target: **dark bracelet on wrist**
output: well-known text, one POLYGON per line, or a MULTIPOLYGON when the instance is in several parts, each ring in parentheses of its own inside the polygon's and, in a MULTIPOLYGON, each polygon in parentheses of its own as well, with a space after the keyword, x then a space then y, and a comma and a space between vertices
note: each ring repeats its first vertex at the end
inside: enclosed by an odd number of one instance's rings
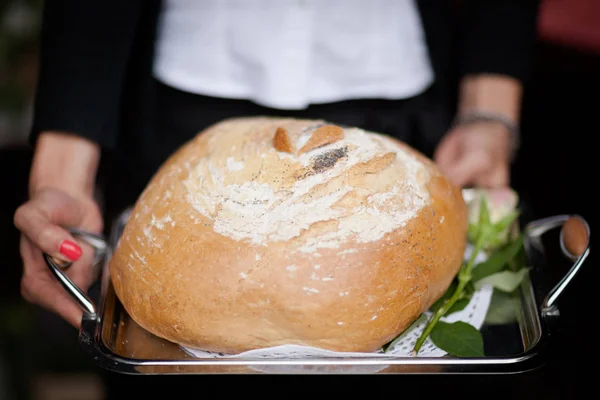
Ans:
POLYGON ((492 122, 497 123, 505 127, 510 132, 512 140, 511 147, 511 162, 520 145, 520 132, 518 124, 513 121, 504 115, 499 113, 480 111, 472 111, 457 116, 452 123, 452 127, 474 123, 485 122, 492 122))

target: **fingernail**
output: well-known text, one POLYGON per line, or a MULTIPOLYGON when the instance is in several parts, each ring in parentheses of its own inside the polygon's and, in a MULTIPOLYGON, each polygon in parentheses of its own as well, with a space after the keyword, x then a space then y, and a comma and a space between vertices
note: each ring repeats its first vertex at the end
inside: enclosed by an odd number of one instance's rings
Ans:
POLYGON ((60 253, 67 257, 70 261, 75 261, 81 257, 82 253, 82 249, 75 243, 69 240, 64 240, 66 241, 63 241, 60 247, 60 253))

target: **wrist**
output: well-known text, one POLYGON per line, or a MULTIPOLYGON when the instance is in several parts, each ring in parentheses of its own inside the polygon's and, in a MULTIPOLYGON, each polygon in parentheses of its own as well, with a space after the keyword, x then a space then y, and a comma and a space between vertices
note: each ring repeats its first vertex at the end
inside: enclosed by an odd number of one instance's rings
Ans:
POLYGON ((513 78, 505 76, 486 74, 472 75, 463 78, 460 85, 460 95, 458 107, 458 116, 476 113, 492 115, 497 119, 502 119, 504 123, 509 122, 515 125, 519 124, 520 107, 522 92, 522 88, 520 82, 513 78))
POLYGON ((467 76, 461 80, 459 105, 457 114, 453 122, 453 127, 475 124, 493 124, 507 131, 510 137, 509 151, 512 162, 520 145, 520 137, 519 120, 522 91, 522 84, 514 78, 500 75, 482 74, 478 75, 467 76))
POLYGON ((78 136, 62 132, 42 132, 37 141, 32 164, 29 183, 29 190, 30 196, 42 189, 52 187, 78 197, 83 196, 91 198, 94 194, 96 175, 100 157, 100 151, 99 146, 88 140, 78 136))
POLYGON ((500 129, 506 132, 510 142, 508 146, 509 158, 512 162, 520 145, 520 131, 518 125, 502 114, 490 112, 478 111, 471 111, 456 116, 452 124, 453 129, 462 126, 467 126, 477 124, 490 124, 495 125, 494 129, 500 129))

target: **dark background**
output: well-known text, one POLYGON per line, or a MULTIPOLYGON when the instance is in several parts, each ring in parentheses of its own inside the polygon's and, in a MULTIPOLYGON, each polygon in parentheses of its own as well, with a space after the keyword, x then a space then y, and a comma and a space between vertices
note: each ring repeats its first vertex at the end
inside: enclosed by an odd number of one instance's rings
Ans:
MULTIPOLYGON (((39 1, 0 1, 0 178, 0 376, 0 400, 101 399, 103 390, 93 363, 82 354, 77 343, 77 332, 56 317, 22 302, 19 290, 21 262, 18 252, 18 234, 12 223, 13 212, 25 199, 31 152, 25 141, 35 78, 39 1)), ((515 163, 512 178, 514 187, 528 206, 528 218, 533 219, 567 213, 579 213, 595 228, 595 199, 593 190, 598 183, 599 168, 594 139, 600 131, 600 2, 596 0, 546 0, 542 7, 539 28, 539 40, 534 53, 534 71, 525 91, 522 119, 522 138, 521 151, 515 163)), ((303 389, 320 393, 327 390, 340 395, 342 389, 364 388, 378 394, 397 397, 406 396, 406 390, 422 390, 420 397, 433 394, 479 397, 575 399, 596 395, 596 332, 592 326, 597 318, 597 269, 593 253, 559 300, 560 327, 551 338, 552 347, 547 364, 534 371, 508 376, 390 376, 362 381, 356 378, 314 379, 325 385, 320 389, 313 385, 303 389)), ((270 380, 258 379, 262 384, 259 395, 274 391, 273 382, 286 385, 283 394, 294 394, 298 381, 284 379, 270 380)), ((214 380, 228 392, 232 389, 227 380, 214 380)), ((563 264, 552 276, 560 276, 567 270, 563 264)))

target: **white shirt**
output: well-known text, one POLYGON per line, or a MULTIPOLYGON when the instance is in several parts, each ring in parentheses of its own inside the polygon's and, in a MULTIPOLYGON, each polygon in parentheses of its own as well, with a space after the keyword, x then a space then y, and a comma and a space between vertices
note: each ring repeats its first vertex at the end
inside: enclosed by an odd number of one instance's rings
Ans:
POLYGON ((312 104, 360 98, 375 98, 398 99, 414 96, 426 89, 434 79, 426 47, 419 14, 412 0, 166 0, 159 27, 154 70, 155 77, 166 84, 184 91, 210 96, 250 100, 266 106, 282 109, 300 109, 312 104))

